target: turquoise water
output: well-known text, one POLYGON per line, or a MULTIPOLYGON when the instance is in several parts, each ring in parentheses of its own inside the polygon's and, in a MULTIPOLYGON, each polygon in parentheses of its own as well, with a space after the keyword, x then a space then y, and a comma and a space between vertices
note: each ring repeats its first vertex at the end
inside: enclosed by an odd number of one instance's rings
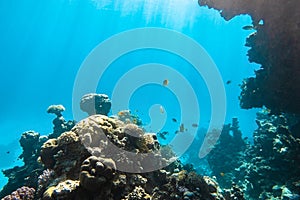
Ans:
MULTIPOLYGON (((47 107, 52 104, 62 104, 67 108, 63 115, 67 119, 73 119, 72 106, 72 95, 75 78, 82 63, 87 56, 99 43, 116 34, 131 29, 149 27, 159 27, 177 31, 186 35, 198 42, 209 54, 219 69, 225 86, 227 99, 227 108, 226 123, 230 122, 232 117, 239 116, 241 129, 245 136, 250 136, 255 127, 255 110, 240 110, 238 96, 240 92, 239 85, 243 79, 252 75, 258 66, 248 62, 246 54, 247 49, 244 45, 246 37, 252 32, 241 29, 243 26, 251 24, 250 16, 239 16, 228 22, 221 18, 218 12, 214 10, 197 6, 197 1, 178 0, 174 1, 167 0, 160 4, 158 0, 146 1, 140 1, 136 0, 124 3, 123 1, 106 1, 60 0, 46 1, 20 0, 0 1, 0 49, 1 53, 0 60, 1 74, 0 72, 1 98, 0 133, 2 137, 0 143, 0 169, 9 168, 17 163, 22 164, 17 159, 20 152, 18 141, 22 132, 32 129, 44 135, 52 132, 52 124, 53 116, 46 113, 47 107), (225 83, 230 80, 230 84, 225 83)), ((146 50, 135 52, 117 60, 106 73, 97 92, 104 93, 111 95, 113 87, 117 80, 132 67, 142 64, 155 62, 167 65, 176 69, 188 79, 200 98, 201 116, 200 127, 207 127, 210 119, 210 101, 208 92, 202 79, 194 74, 183 60, 163 52, 146 50)), ((148 109, 154 104, 163 104, 168 112, 168 118, 179 118, 181 114, 177 112, 178 102, 175 97, 164 88, 149 85, 140 88, 134 93, 130 102, 130 110, 138 110, 137 113, 145 123, 149 122, 148 109), (144 101, 145 94, 149 95, 149 101, 144 101)), ((171 123, 164 128, 175 129, 171 123)), ((6 179, 2 178, 0 186, 5 184, 6 179)))

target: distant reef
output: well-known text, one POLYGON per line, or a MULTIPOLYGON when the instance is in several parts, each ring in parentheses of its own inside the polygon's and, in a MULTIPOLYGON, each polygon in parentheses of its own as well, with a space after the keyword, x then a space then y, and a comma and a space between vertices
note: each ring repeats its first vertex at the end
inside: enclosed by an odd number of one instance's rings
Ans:
POLYGON ((249 77, 241 84, 242 90, 240 97, 240 103, 241 107, 247 109, 260 107, 264 106, 272 110, 272 113, 278 113, 282 112, 289 113, 300 114, 300 64, 299 60, 300 44, 300 1, 298 0, 205 0, 198 0, 199 5, 219 10, 221 15, 225 20, 229 20, 238 15, 243 14, 248 14, 252 17, 253 23, 253 27, 256 31, 247 38, 246 42, 246 46, 250 47, 248 54, 250 62, 261 64, 260 69, 255 72, 255 77, 249 77))

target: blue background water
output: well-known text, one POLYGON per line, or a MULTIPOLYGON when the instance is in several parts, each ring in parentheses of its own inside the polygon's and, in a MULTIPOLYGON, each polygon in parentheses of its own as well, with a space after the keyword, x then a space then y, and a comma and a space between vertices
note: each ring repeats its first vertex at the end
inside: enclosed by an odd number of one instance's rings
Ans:
MULTIPOLYGON (((167 0, 160 4, 158 0, 107 1, 65 0, 39 1, 29 0, 2 0, 0 4, 0 65, 1 69, 0 78, 1 95, 0 102, 1 107, 0 122, 0 169, 7 168, 16 164, 20 150, 18 142, 21 133, 32 129, 45 135, 52 131, 52 116, 46 113, 47 107, 52 104, 62 104, 67 108, 63 115, 67 119, 72 119, 72 91, 75 78, 82 62, 93 48, 104 40, 113 35, 126 30, 145 27, 160 27, 175 30, 187 35, 195 40, 206 49, 218 67, 224 81, 232 80, 231 84, 225 85, 228 104, 226 120, 228 123, 233 116, 239 116, 242 131, 245 136, 250 136, 255 126, 254 122, 255 110, 247 111, 239 109, 238 96, 240 92, 238 84, 242 82, 243 78, 253 75, 253 70, 259 66, 248 63, 246 55, 247 49, 244 45, 245 39, 252 31, 243 31, 242 27, 251 23, 250 16, 239 16, 229 22, 223 21, 218 12, 207 8, 200 8, 195 0, 167 0)), ((171 117, 179 117, 177 112, 172 113, 172 107, 176 108, 177 102, 164 89, 155 87, 145 87, 135 93, 131 102, 132 109, 138 109, 143 120, 149 121, 145 113, 151 104, 161 101, 166 105, 171 117), (143 90, 150 94, 156 94, 156 101, 145 102, 141 105, 139 96, 143 95, 143 90), (166 95, 164 99, 158 93, 166 95)), ((133 57, 138 59, 125 58, 124 62, 110 69, 116 78, 122 75, 120 68, 126 63, 128 67, 153 61, 164 63, 173 66, 183 61, 174 62, 174 57, 156 52, 141 53, 137 52, 133 57)), ((178 67, 195 88, 199 91, 204 91, 202 104, 209 105, 209 97, 202 87, 203 83, 196 77, 181 63, 182 67, 178 67)), ((107 77, 106 86, 98 91, 110 93, 114 82, 110 83, 107 77)), ((5 179, 1 178, 0 187, 5 183, 5 179)), ((209 109, 202 110, 209 113, 209 109)))

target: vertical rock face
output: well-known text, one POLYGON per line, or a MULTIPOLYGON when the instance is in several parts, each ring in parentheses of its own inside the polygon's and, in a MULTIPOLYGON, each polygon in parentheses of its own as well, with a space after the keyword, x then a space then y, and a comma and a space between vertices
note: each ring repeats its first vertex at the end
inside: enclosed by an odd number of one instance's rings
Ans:
POLYGON ((242 85, 242 90, 240 98, 241 102, 241 107, 247 109, 255 107, 259 107, 266 106, 274 112, 279 112, 300 113, 300 64, 299 60, 300 44, 300 1, 296 0, 287 0, 285 1, 277 0, 198 0, 200 6, 207 6, 219 10, 222 16, 228 21, 236 15, 245 14, 249 14, 253 20, 253 25, 257 32, 247 38, 246 46, 250 47, 248 54, 250 62, 254 62, 261 64, 261 68, 256 72, 256 77, 246 79, 242 85), (258 24, 260 20, 263 20, 263 25, 258 24))

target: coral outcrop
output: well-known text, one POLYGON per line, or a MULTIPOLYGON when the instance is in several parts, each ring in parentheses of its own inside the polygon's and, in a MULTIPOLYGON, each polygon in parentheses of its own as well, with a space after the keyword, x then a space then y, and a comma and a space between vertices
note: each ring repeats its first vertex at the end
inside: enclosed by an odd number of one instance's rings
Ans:
POLYGON ((239 181, 240 176, 235 169, 244 163, 245 159, 243 158, 245 157, 244 153, 247 147, 246 139, 245 141, 242 137, 242 134, 239 128, 237 117, 232 119, 232 124, 224 125, 218 143, 214 147, 207 157, 208 162, 212 171, 212 175, 216 176, 218 182, 222 187, 226 188, 230 188, 234 182, 239 181))
POLYGON ((72 120, 66 121, 62 115, 62 112, 66 110, 65 109, 63 105, 52 105, 48 107, 47 112, 48 113, 57 115, 56 116, 56 117, 53 121, 53 125, 54 125, 53 129, 53 133, 48 136, 48 138, 55 138, 59 136, 60 136, 60 134, 66 131, 68 131, 72 129, 75 124, 75 121, 70 121, 72 120))
POLYGON ((299 123, 297 117, 288 115, 268 115, 267 113, 259 112, 257 119, 258 128, 254 133, 254 145, 249 149, 246 152, 248 159, 238 170, 245 173, 245 177, 244 184, 247 192, 252 199, 264 199, 279 198, 282 194, 283 190, 279 188, 277 193, 273 191, 277 188, 287 187, 284 191, 291 190, 291 195, 299 195, 300 191, 300 187, 296 184, 300 181, 300 166, 296 163, 300 163, 300 158, 299 154, 300 150, 300 138, 296 136, 299 133, 300 129, 295 130, 292 127, 299 123))
POLYGON ((87 113, 88 113, 89 116, 96 114, 107 115, 109 112, 111 108, 111 102, 108 96, 104 94, 101 94, 91 93, 85 95, 81 98, 80 105, 81 110, 87 113))
POLYGON ((0 198, 11 193, 15 190, 24 186, 32 187, 33 188, 37 188, 37 182, 39 174, 43 171, 43 167, 37 162, 37 158, 38 158, 41 145, 48 139, 44 136, 40 136, 40 134, 33 131, 27 131, 22 134, 19 141, 23 151, 19 158, 24 160, 24 166, 16 166, 13 168, 2 171, 5 176, 9 179, 7 184, 3 188, 0 193, 0 198))
POLYGON ((13 192, 9 195, 4 197, 2 200, 34 200, 34 196, 35 190, 34 188, 31 188, 23 186, 24 187, 19 188, 15 191, 13 192))
POLYGON ((256 76, 248 78, 242 84, 242 91, 240 97, 241 102, 241 107, 246 109, 265 106, 273 111, 273 113, 285 112, 292 113, 300 113, 300 72, 299 68, 300 64, 299 58, 300 44, 300 2, 297 0, 287 0, 285 1, 277 0, 198 0, 200 6, 207 6, 219 10, 222 16, 228 21, 235 16, 242 14, 248 14, 252 17, 254 29, 257 31, 247 38, 246 46, 250 47, 248 54, 250 62, 254 62, 261 64, 261 68, 255 72, 256 76), (263 19, 263 24, 258 23, 263 19))

